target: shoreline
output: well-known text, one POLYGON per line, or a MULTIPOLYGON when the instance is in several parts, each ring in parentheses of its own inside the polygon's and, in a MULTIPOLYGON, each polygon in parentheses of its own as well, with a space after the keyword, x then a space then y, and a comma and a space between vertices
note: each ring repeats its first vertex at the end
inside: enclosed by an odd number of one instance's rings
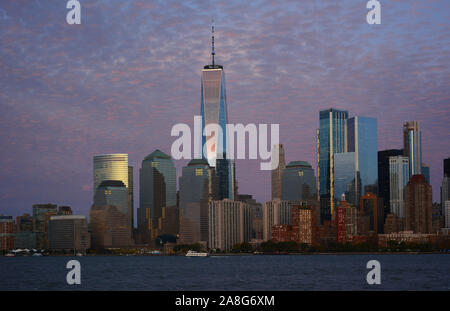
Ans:
MULTIPOLYGON (((280 254, 272 253, 262 253, 258 254, 248 253, 232 253, 210 254, 204 257, 222 257, 245 256, 284 256, 288 255, 293 256, 322 255, 427 255, 434 254, 449 255, 450 253, 436 252, 402 252, 397 252, 321 252, 313 253, 315 252, 307 253, 284 253, 280 254)), ((187 257, 183 254, 116 254, 89 254, 81 256, 77 256, 72 254, 52 254, 50 255, 38 256, 41 257, 96 257, 100 256, 107 257, 105 256, 124 257, 187 257)), ((12 256, 0 255, 0 257, 35 257, 37 256, 25 255, 20 255, 12 256)))

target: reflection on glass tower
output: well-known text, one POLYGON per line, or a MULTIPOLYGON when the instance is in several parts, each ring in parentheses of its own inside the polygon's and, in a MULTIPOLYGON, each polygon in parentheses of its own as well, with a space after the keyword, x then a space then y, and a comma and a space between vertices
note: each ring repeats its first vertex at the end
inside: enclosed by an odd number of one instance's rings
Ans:
POLYGON ((206 155, 202 153, 208 162, 210 166, 215 168, 220 183, 219 190, 219 199, 225 198, 234 199, 234 180, 232 172, 232 164, 230 160, 226 159, 227 141, 226 133, 227 115, 226 90, 225 83, 225 74, 222 65, 217 65, 215 62, 214 37, 214 26, 212 26, 212 47, 211 56, 212 60, 211 64, 205 66, 202 71, 201 88, 201 102, 202 132, 208 126, 216 133, 222 133, 210 136, 202 136, 202 146, 209 142, 206 151, 206 155))
POLYGON ((347 152, 347 129, 348 111, 337 110, 332 108, 326 110, 320 111, 320 127, 318 133, 318 166, 319 186, 321 223, 325 220, 331 220, 331 216, 334 208, 334 153, 340 153, 347 152))

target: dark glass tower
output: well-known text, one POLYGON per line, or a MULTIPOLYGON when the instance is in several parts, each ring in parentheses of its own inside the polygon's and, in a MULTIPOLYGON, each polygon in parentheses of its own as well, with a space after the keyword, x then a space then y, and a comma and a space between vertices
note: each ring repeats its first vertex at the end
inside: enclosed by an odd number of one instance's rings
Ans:
POLYGON ((227 114, 226 89, 225 84, 225 73, 222 65, 215 64, 214 35, 214 26, 212 26, 212 39, 211 64, 205 66, 202 71, 201 88, 201 105, 202 127, 202 133, 206 126, 213 127, 216 133, 221 131, 221 135, 211 137, 202 135, 202 148, 210 138, 215 143, 208 146, 206 150, 206 155, 202 153, 203 158, 207 160, 210 166, 216 169, 216 173, 219 179, 219 199, 227 198, 234 199, 234 177, 232 173, 232 162, 226 157, 227 145, 226 125, 228 117, 227 114))
MULTIPOLYGON (((384 215, 384 219, 390 212, 390 180, 389 161, 389 157, 402 156, 404 151, 401 149, 390 149, 388 150, 378 151, 378 197, 382 200, 381 204, 383 205, 384 215)), ((382 222, 384 223, 385 218, 382 222)))

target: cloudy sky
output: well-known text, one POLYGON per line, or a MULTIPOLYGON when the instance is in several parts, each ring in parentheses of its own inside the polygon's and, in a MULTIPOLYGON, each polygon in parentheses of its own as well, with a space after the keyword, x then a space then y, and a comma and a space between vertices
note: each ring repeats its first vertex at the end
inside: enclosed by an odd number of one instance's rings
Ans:
MULTIPOLYGON (((169 153, 174 138, 169 135, 173 125, 182 122, 192 125, 194 115, 200 115, 200 77, 202 66, 209 63, 211 17, 215 19, 217 60, 226 70, 229 123, 280 123, 280 141, 285 145, 287 161, 306 160, 316 167, 315 138, 319 110, 332 107, 348 110, 350 115, 372 116, 378 119, 378 149, 402 148, 402 122, 420 119, 423 133, 423 161, 430 166, 434 200, 439 202, 439 188, 442 177, 442 159, 450 156, 450 23, 450 2, 446 0, 413 1, 381 0, 382 25, 367 25, 366 0, 330 1, 301 0, 283 1, 109 1, 80 0, 82 7, 81 25, 67 25, 66 20, 66 0, 0 0, 0 214, 18 215, 31 210, 31 204, 48 202, 71 205, 76 213, 87 214, 92 203, 93 155, 107 153, 127 153, 136 172, 143 158, 157 148, 169 153)), ((239 192, 253 194, 260 203, 270 198, 270 172, 259 170, 259 160, 246 160, 237 163, 239 192)), ((179 173, 187 161, 181 160, 175 163, 179 173)), ((135 185, 139 177, 135 172, 135 185)))

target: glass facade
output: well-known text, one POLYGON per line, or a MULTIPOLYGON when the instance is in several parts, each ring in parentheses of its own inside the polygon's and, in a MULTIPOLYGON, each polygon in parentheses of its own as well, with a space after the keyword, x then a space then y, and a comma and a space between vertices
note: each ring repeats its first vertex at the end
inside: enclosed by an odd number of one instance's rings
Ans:
POLYGON ((157 150, 143 159, 140 171, 140 208, 146 209, 146 208, 150 209, 150 216, 155 220, 161 217, 161 208, 168 206, 176 206, 176 170, 170 157, 166 154, 158 150, 157 150), (163 192, 159 189, 163 187, 163 192))
MULTIPOLYGON (((378 155, 377 122, 376 118, 362 117, 356 116, 348 120, 348 151, 355 153, 355 171, 359 172, 360 180, 361 178, 361 195, 363 195, 367 192, 377 193, 378 179, 378 155)), ((359 197, 356 201, 359 202, 359 197)))
POLYGON ((404 191, 405 187, 408 183, 409 179, 409 161, 408 157, 400 156, 389 157, 390 188, 390 212, 402 218, 406 217, 405 216, 405 210, 404 191))
POLYGON ((316 192, 316 181, 314 171, 309 163, 304 161, 294 161, 290 162, 282 172, 282 183, 281 187, 282 193, 282 200, 288 200, 292 201, 297 200, 305 200, 313 197, 316 192))
POLYGON ((213 170, 206 160, 198 159, 193 159, 187 166, 182 168, 182 175, 179 179, 180 190, 179 194, 181 214, 181 219, 180 238, 183 244, 192 244, 201 241, 207 241, 208 237, 208 204, 211 199, 216 199, 217 187, 218 182, 213 170))
POLYGON ((345 195, 346 201, 353 205, 354 204, 349 196, 350 192, 356 188, 352 188, 352 185, 358 185, 357 179, 355 182, 356 173, 355 166, 355 152, 348 152, 346 153, 338 153, 334 155, 334 168, 335 196, 335 200, 341 201, 342 195, 345 195))
POLYGON ((327 220, 331 220, 331 215, 334 208, 334 200, 330 199, 334 197, 334 170, 333 155, 336 153, 340 153, 347 152, 347 129, 348 111, 332 109, 323 110, 319 112, 320 126, 318 136, 318 172, 319 180, 320 202, 320 207, 321 221, 327 220))
POLYGON ((128 154, 106 154, 104 155, 100 155, 94 156, 94 195, 97 188, 102 181, 109 180, 119 180, 123 182, 128 189, 128 154))
POLYGON ((403 128, 404 155, 409 158, 409 177, 417 174, 421 174, 422 158, 422 134, 420 130, 420 125, 419 121, 411 121, 404 123, 403 128))
POLYGON ((117 207, 118 210, 127 216, 129 212, 128 191, 122 181, 103 181, 97 188, 94 198, 94 206, 104 206, 109 205, 117 207))
POLYGON ((234 163, 226 158, 227 146, 227 135, 226 126, 228 117, 227 114, 226 88, 225 83, 225 75, 222 65, 206 65, 202 71, 201 88, 201 105, 202 127, 202 149, 207 141, 211 142, 207 145, 206 154, 202 156, 208 160, 210 166, 216 168, 216 172, 219 179, 219 199, 227 198, 234 199, 235 190, 234 163), (216 129, 220 126, 222 135, 204 136, 203 131, 207 125, 216 129))

